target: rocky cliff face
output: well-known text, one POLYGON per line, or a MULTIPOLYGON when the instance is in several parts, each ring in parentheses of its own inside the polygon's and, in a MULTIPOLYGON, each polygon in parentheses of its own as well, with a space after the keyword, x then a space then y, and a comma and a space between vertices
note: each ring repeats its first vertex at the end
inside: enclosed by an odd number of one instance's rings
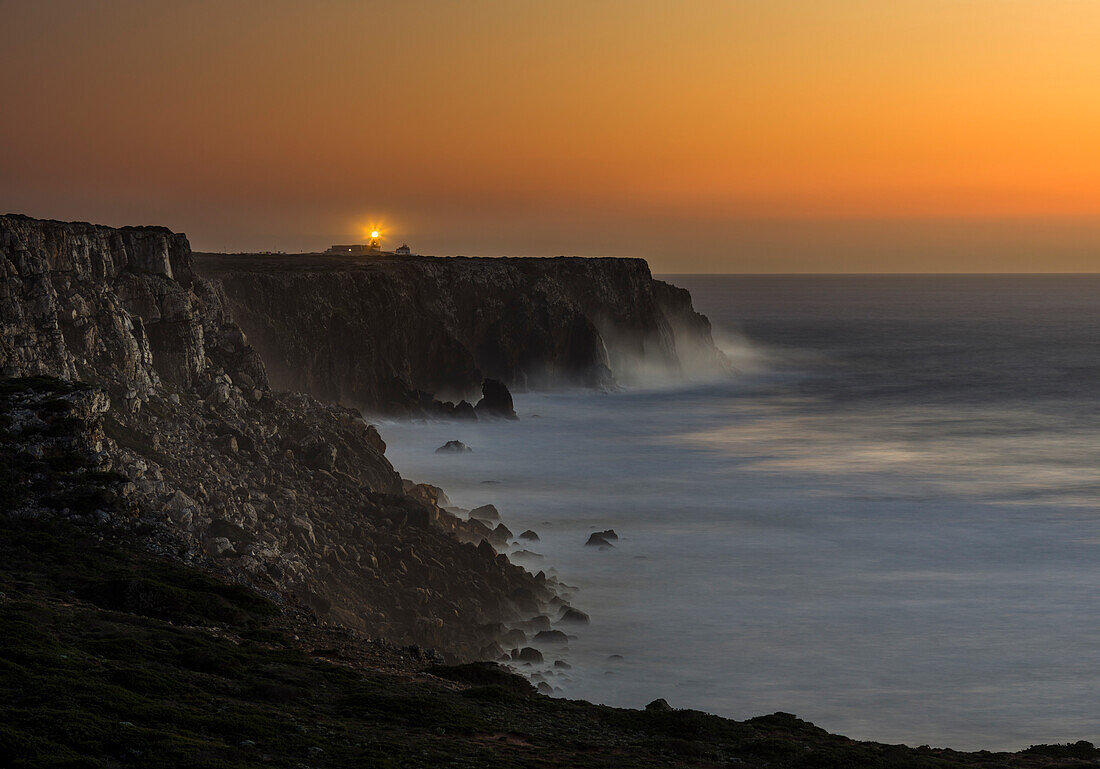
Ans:
POLYGON ((27 516, 87 517, 130 532, 153 548, 228 573, 351 626, 400 641, 438 647, 463 656, 474 656, 493 643, 502 622, 538 615, 552 597, 546 577, 534 577, 495 552, 481 529, 442 510, 425 488, 404 483, 385 458, 383 441, 355 410, 320 403, 309 396, 269 391, 264 366, 231 316, 221 288, 193 274, 187 239, 161 228, 111 228, 0 215, 0 374, 10 378, 0 390, 0 435, 12 458, 5 476, 5 513, 27 516))
POLYGON ((227 366, 261 386, 266 383, 257 356, 244 346, 237 327, 227 323, 221 296, 210 283, 192 276, 191 257, 186 239, 163 228, 106 228, 83 223, 44 222, 20 216, 4 216, 0 218, 0 307, 4 324, 0 333, 0 374, 44 374, 125 384, 137 399, 163 381, 183 386, 195 385, 211 369, 227 366))
POLYGON ((485 378, 498 379, 514 390, 567 386, 600 387, 634 382, 653 373, 675 377, 690 371, 718 372, 729 364, 713 344, 708 320, 693 310, 688 292, 653 279, 645 261, 634 259, 488 259, 480 258, 292 256, 205 254, 196 258, 196 270, 221 282, 234 315, 266 363, 268 373, 276 387, 307 391, 317 397, 385 412, 408 412, 426 391, 441 399, 467 398, 476 393, 485 378))

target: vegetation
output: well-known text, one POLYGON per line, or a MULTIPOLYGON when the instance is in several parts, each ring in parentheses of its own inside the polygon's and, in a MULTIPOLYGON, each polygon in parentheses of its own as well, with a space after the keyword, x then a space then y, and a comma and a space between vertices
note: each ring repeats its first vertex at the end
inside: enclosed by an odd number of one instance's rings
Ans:
POLYGON ((898 767, 1100 765, 1100 753, 1090 745, 1042 746, 1010 757, 857 743, 829 734, 791 715, 777 714, 739 723, 695 711, 623 710, 538 696, 527 681, 491 664, 432 666, 417 676, 338 664, 318 658, 300 640, 310 628, 261 595, 172 561, 100 539, 95 530, 77 525, 0 519, 0 759, 4 767, 266 767, 559 766, 582 767, 680 766, 898 767))

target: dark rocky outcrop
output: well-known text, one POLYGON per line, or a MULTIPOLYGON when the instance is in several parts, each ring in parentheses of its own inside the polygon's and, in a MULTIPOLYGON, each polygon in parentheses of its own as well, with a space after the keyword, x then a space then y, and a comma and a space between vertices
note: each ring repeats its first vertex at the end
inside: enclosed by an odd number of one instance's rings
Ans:
POLYGON ((519 649, 514 649, 511 654, 511 659, 515 661, 522 662, 539 663, 543 662, 543 656, 541 652, 531 647, 524 647, 519 649))
POLYGON ((488 418, 517 419, 511 394, 505 385, 498 380, 487 378, 482 382, 482 392, 483 396, 474 409, 478 417, 488 418))
POLYGON ((472 509, 469 513, 469 517, 483 521, 492 522, 497 522, 501 520, 500 513, 494 505, 490 504, 486 504, 472 509))
POLYGON ((541 631, 536 634, 532 640, 533 643, 540 644, 564 644, 568 643, 569 638, 564 632, 556 630, 549 630, 547 631, 541 631))
POLYGON ((508 541, 514 535, 503 523, 499 523, 492 531, 489 537, 489 541, 498 548, 506 545, 508 541))
POLYGON ((585 546, 592 547, 596 547, 603 549, 612 548, 613 546, 608 540, 597 533, 592 533, 585 543, 585 546))
POLYGON ((319 398, 391 413, 433 413, 447 415, 457 407, 439 402, 469 398, 488 385, 481 411, 503 410, 510 399, 491 379, 514 391, 567 385, 597 387, 634 381, 653 371, 674 375, 690 370, 724 371, 729 364, 713 344, 708 320, 693 310, 688 292, 652 278, 645 260, 612 258, 483 258, 291 256, 201 254, 196 261, 198 272, 221 281, 236 318, 267 364, 268 374, 277 387, 308 392, 319 398))
POLYGON ((571 607, 565 607, 558 622, 563 623, 580 624, 587 625, 590 621, 590 617, 585 613, 571 607))

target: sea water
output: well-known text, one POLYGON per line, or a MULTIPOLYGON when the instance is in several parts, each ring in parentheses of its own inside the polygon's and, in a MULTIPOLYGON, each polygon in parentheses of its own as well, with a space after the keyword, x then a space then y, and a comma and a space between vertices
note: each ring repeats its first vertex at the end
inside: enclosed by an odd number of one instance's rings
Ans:
POLYGON ((610 394, 584 391, 516 395, 518 422, 386 422, 381 425, 391 461, 405 477, 441 485, 457 506, 496 504, 511 531, 536 530, 541 541, 522 546, 540 555, 521 562, 578 588, 571 603, 591 615, 591 625, 565 627, 576 638, 546 659, 564 658, 573 668, 541 670, 560 696, 638 708, 656 698, 738 719, 783 710, 854 738, 971 749, 1016 749, 1035 743, 1100 737, 1100 276, 806 277, 674 276, 669 281, 688 288, 738 370, 733 377, 648 388, 643 381, 610 394), (589 533, 611 527, 620 535, 611 550, 584 547, 589 533), (474 449, 465 455, 434 453, 446 440, 461 440, 474 449))

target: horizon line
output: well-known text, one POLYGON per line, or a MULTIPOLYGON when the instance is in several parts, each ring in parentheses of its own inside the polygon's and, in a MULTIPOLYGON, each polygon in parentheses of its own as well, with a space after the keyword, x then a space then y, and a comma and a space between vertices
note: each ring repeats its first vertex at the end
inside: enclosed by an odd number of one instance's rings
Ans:
POLYGON ((974 271, 966 272, 867 272, 775 272, 771 273, 761 272, 653 272, 654 276, 685 277, 691 276, 710 277, 722 276, 737 277, 901 277, 963 277, 1008 276, 1024 277, 1037 276, 1062 276, 1067 277, 1100 276, 1100 271, 1084 272, 1065 272, 1047 271, 1013 272, 974 271))

